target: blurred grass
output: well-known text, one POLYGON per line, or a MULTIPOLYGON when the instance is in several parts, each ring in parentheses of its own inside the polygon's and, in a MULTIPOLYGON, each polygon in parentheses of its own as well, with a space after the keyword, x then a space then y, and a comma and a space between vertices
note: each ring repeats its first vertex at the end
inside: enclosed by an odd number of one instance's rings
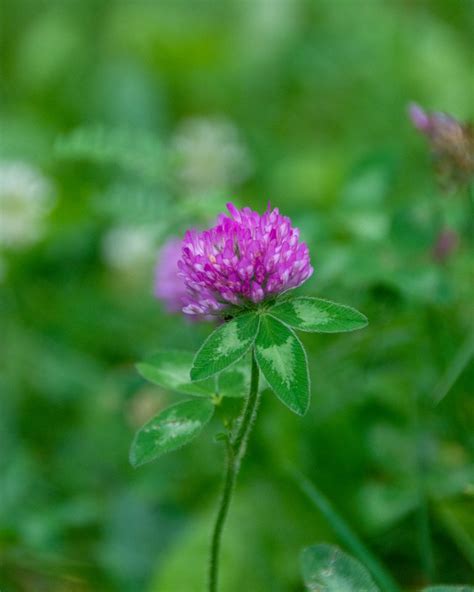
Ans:
MULTIPOLYGON (((302 336, 310 355, 313 390, 312 408, 303 420, 292 416, 273 398, 265 399, 241 477, 224 542, 223 590, 276 591, 301 590, 297 556, 304 545, 332 541, 334 536, 315 510, 277 476, 287 462, 316 482, 406 591, 430 582, 414 540, 420 539, 420 458, 423 472, 424 514, 437 581, 457 583, 472 581, 473 430, 472 362, 456 363, 472 329, 473 261, 466 236, 444 264, 433 260, 432 247, 442 227, 464 233, 467 203, 464 194, 443 195, 435 183, 424 141, 411 128, 404 111, 410 99, 465 119, 473 118, 472 66, 474 19, 472 3, 459 0, 394 1, 370 0, 163 2, 2 0, 1 41, 0 163, 20 161, 35 167, 54 184, 57 201, 37 242, 20 250, 0 243, 0 441, 0 580, 3 591, 199 592, 203 587, 207 538, 220 482, 221 453, 208 434, 191 447, 135 472, 128 465, 128 448, 134 430, 153 413, 177 397, 144 384, 133 364, 158 348, 196 349, 209 330, 167 314, 151 295, 155 251, 167 236, 181 233, 189 226, 207 224, 229 199, 263 209, 269 200, 297 223, 310 246, 315 273, 303 291, 356 306, 370 318, 370 328, 350 336, 302 336), (199 192, 183 182, 183 168, 194 164, 177 153, 182 123, 197 117, 207 125, 206 143, 221 116, 233 124, 252 166, 247 176, 232 175, 232 160, 219 159, 234 143, 209 148, 209 171, 200 165, 199 192), (130 133, 125 157, 101 163, 91 146, 72 160, 54 149, 59 139, 98 128, 130 133), (121 258, 117 238, 116 229, 145 233, 153 252, 121 258), (146 154, 141 160, 138 137, 148 137, 163 150, 155 171, 146 154), (216 166, 231 168, 222 185, 216 187, 216 166)), ((193 138, 196 154, 203 150, 203 138, 193 138)))
POLYGON ((347 548, 365 565, 376 581, 382 588, 388 592, 398 592, 399 588, 391 576, 384 567, 359 538, 357 534, 353 531, 343 518, 332 506, 329 501, 317 487, 302 475, 295 472, 292 476, 294 481, 306 497, 325 518, 331 526, 336 534, 347 548))

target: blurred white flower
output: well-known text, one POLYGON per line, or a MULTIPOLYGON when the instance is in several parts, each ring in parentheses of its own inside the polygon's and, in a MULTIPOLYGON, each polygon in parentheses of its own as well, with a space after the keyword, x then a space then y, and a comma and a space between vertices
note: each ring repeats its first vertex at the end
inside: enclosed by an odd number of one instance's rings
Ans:
POLYGON ((232 122, 223 117, 205 118, 195 118, 185 119, 178 127, 172 140, 172 148, 176 154, 178 169, 178 176, 186 191, 194 194, 226 189, 237 185, 247 178, 252 170, 251 158, 238 130, 232 122))
POLYGON ((123 226, 113 228, 106 233, 102 242, 102 256, 105 263, 112 268, 121 271, 127 271, 154 263, 156 255, 156 240, 154 230, 147 226, 123 226))
POLYGON ((41 238, 45 229, 45 218, 52 208, 55 202, 55 198, 52 185, 38 170, 26 162, 16 161, 0 161, 0 247, 12 248, 12 249, 25 247, 32 244, 41 238))
POLYGON ((255 63, 256 59, 274 56, 281 46, 288 43, 292 36, 297 34, 299 13, 297 4, 292 0, 281 0, 269 3, 269 0, 255 0, 251 2, 243 3, 239 6, 243 12, 243 17, 241 21, 241 27, 246 32, 239 36, 242 43, 241 52, 245 58, 250 59, 255 63), (247 43, 249 38, 259 39, 259 43, 253 44, 247 43))

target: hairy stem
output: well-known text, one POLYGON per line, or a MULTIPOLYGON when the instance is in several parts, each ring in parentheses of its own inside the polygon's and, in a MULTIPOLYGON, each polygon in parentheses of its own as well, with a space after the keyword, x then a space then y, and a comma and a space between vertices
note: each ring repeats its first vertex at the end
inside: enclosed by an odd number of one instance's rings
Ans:
POLYGON ((245 453, 247 443, 256 415, 259 402, 259 370, 255 359, 255 355, 252 350, 252 363, 250 391, 237 424, 237 431, 226 439, 227 465, 223 491, 216 519, 212 537, 209 570, 209 592, 217 592, 218 586, 219 557, 223 530, 240 466, 241 461, 245 453))
POLYGON ((246 399, 242 413, 237 424, 237 429, 232 439, 232 445, 235 455, 235 460, 237 464, 237 472, 240 463, 245 453, 247 443, 257 412, 259 400, 259 371, 254 352, 252 351, 251 383, 249 395, 246 399))

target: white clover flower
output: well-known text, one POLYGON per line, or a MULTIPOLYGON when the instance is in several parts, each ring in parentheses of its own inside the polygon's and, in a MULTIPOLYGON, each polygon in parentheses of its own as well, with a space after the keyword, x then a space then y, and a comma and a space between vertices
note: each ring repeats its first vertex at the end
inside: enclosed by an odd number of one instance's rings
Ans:
POLYGON ((0 161, 0 247, 15 249, 26 247, 38 241, 45 232, 45 219, 54 205, 55 199, 52 185, 36 168, 25 162, 17 161, 0 161))
POLYGON ((249 153, 242 140, 240 133, 234 124, 224 117, 202 118, 195 117, 184 120, 177 129, 171 144, 177 158, 178 176, 186 191, 194 194, 226 189, 237 185, 247 178, 251 172, 252 165, 249 153))
POLYGON ((119 271, 128 271, 145 266, 153 263, 156 256, 156 238, 153 229, 148 226, 122 226, 113 228, 106 233, 102 242, 102 257, 105 263, 110 267, 119 271))

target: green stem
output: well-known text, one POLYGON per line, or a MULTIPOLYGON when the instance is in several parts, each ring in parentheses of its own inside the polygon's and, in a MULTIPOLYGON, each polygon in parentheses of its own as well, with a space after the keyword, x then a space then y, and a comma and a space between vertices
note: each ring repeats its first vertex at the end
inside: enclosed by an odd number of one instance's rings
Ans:
POLYGON ((256 418, 259 400, 259 369, 255 358, 255 354, 252 350, 251 382, 249 395, 246 400, 242 414, 238 421, 237 430, 232 439, 232 444, 236 457, 236 461, 238 466, 244 455, 249 435, 254 422, 256 418))
POLYGON ((240 466, 241 461, 245 453, 248 439, 255 420, 259 402, 259 371, 254 352, 252 350, 252 362, 250 391, 237 425, 237 431, 226 439, 227 462, 224 486, 212 536, 209 570, 209 592, 217 592, 218 584, 219 557, 223 530, 240 466))
POLYGON ((232 495, 236 479, 236 473, 234 468, 235 464, 235 458, 231 442, 228 438, 226 441, 227 457, 227 462, 226 473, 222 495, 212 537, 209 570, 209 592, 216 592, 218 583, 218 564, 222 533, 229 508, 232 495))

